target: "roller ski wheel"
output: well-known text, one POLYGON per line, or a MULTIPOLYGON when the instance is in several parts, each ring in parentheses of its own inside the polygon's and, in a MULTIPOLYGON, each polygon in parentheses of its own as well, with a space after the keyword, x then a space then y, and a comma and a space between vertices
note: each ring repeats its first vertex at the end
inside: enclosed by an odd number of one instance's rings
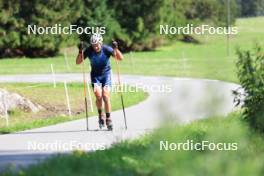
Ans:
POLYGON ((103 116, 102 116, 101 117, 100 116, 98 121, 99 125, 100 130, 101 129, 105 126, 105 122, 103 116))
POLYGON ((112 121, 110 118, 106 118, 106 125, 108 130, 111 131, 113 130, 113 126, 112 121))

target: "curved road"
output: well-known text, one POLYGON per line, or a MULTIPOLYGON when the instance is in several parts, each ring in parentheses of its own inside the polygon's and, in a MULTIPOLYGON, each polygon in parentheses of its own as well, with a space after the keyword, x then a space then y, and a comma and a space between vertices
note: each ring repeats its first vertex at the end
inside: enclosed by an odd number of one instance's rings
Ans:
MULTIPOLYGON (((234 109, 233 100, 231 91, 239 87, 238 85, 220 81, 199 79, 179 78, 123 75, 121 79, 125 83, 134 85, 148 91, 149 97, 144 101, 136 105, 126 109, 127 116, 128 130, 124 130, 123 111, 117 111, 112 113, 114 128, 114 132, 104 131, 98 131, 97 117, 93 117, 89 118, 89 123, 90 131, 86 131, 85 119, 77 120, 41 128, 21 132, 12 134, 0 135, 0 170, 10 165, 19 166, 26 166, 37 162, 54 154, 63 152, 64 153, 77 149, 82 149, 87 151, 100 150, 122 140, 134 138, 146 133, 159 126, 164 122, 175 123, 185 123, 197 119, 221 115, 226 115, 234 109)), ((0 83, 21 82, 35 82, 37 83, 54 81, 50 75, 40 74, 42 75, 14 75, 0 76, 0 83)), ((69 82, 82 82, 82 74, 75 74, 56 74, 56 81, 61 82, 65 80, 69 82)))

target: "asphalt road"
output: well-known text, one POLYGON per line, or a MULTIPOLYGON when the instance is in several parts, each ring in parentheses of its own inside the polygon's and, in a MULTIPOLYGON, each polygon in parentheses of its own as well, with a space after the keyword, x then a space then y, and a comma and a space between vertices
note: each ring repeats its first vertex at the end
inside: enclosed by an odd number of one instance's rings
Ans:
MULTIPOLYGON (((103 150, 115 143, 128 139, 132 139, 149 132, 165 123, 187 123, 194 120, 204 118, 215 116, 224 116, 234 110, 233 97, 231 91, 239 87, 238 85, 215 80, 194 79, 186 78, 158 77, 134 75, 122 75, 122 82, 142 88, 149 93, 149 97, 144 101, 126 109, 128 130, 124 130, 124 125, 123 114, 121 110, 112 113, 114 129, 112 132, 105 130, 98 130, 97 117, 93 117, 89 118, 89 131, 86 131, 86 123, 85 119, 62 123, 46 127, 10 134, 0 135, 0 170, 9 167, 21 167, 37 163, 42 160, 55 154, 62 153, 67 153, 77 149, 88 151, 103 150)), ((40 74, 42 75, 12 75, 0 76, 0 83, 22 82, 47 83, 52 83, 53 79, 51 75, 40 74)), ((82 82, 82 74, 56 74, 56 82, 62 82, 66 80, 69 82, 82 82)))

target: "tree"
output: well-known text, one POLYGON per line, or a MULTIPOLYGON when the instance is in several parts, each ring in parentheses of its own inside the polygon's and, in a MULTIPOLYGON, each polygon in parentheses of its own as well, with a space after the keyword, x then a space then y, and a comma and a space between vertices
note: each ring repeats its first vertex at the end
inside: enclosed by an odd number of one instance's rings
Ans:
MULTIPOLYGON (((197 25, 201 23, 208 23, 222 26, 226 25, 226 0, 150 0, 146 1, 138 0, 131 1, 131 0, 114 1, 104 0, 67 0, 63 1, 53 0, 34 0, 30 1, 14 0, 6 1, 0 0, 0 6, 2 10, 0 13, 0 57, 15 56, 27 56, 31 57, 50 56, 56 55, 61 47, 77 43, 78 35, 43 35, 39 34, 35 35, 27 35, 27 25, 35 25, 44 27, 57 25, 66 26, 75 24, 81 27, 106 27, 106 33, 104 37, 106 43, 110 42, 112 38, 117 39, 122 50, 151 50, 162 44, 164 37, 159 34, 159 29, 161 24, 167 24, 173 26, 184 26, 190 23, 197 25)), ((230 0, 232 11, 231 22, 234 22, 236 14, 235 0, 230 0)), ((90 35, 80 35, 81 40, 88 41, 90 35)), ((180 35, 167 37, 175 39, 183 37, 180 35)))
MULTIPOLYGON (((122 1, 116 1, 112 2, 108 1, 108 5, 111 9, 115 9, 114 16, 121 27, 125 31, 126 37, 124 38, 119 38, 125 49, 142 50, 149 50, 154 48, 159 45, 162 38, 159 34, 159 28, 160 24, 167 24, 173 26, 184 26, 190 23, 199 25, 198 24, 206 22, 216 25, 226 26, 227 17, 225 0, 154 0, 144 1, 138 0, 134 0, 132 4, 130 0, 124 0, 122 1)), ((231 0, 231 9, 232 11, 231 22, 235 22, 236 12, 236 4, 235 0, 231 0)))
POLYGON ((2 57, 11 56, 28 56, 32 57, 43 56, 51 56, 56 55, 62 43, 67 41, 69 44, 71 37, 68 35, 43 35, 39 34, 33 35, 28 35, 27 30, 27 25, 35 25, 43 27, 52 26, 56 24, 61 24, 62 26, 66 26, 70 25, 72 21, 76 20, 80 15, 79 10, 81 6, 80 0, 70 0, 66 1, 48 0, 43 1, 39 0, 25 1, 16 0, 6 1, 0 0, 0 6, 2 10, 0 20, 0 31, 2 36, 0 39, 0 54, 2 57))
POLYGON ((264 14, 264 0, 237 0, 237 2, 240 8, 240 15, 243 16, 263 16, 264 14))
MULTIPOLYGON (((92 1, 88 0, 84 0, 83 3, 83 7, 81 12, 81 16, 79 17, 75 23, 79 26, 84 27, 93 27, 93 29, 96 29, 96 27, 105 27, 106 33, 104 36, 104 42, 109 44, 114 37, 115 36, 121 36, 123 32, 119 24, 113 16, 114 16, 114 10, 107 7, 106 0, 94 0, 92 1)), ((83 40, 87 42, 89 41, 90 35, 86 34, 84 34, 80 36, 81 40, 83 40)), ((92 31, 90 32, 96 32, 96 30, 92 31)))

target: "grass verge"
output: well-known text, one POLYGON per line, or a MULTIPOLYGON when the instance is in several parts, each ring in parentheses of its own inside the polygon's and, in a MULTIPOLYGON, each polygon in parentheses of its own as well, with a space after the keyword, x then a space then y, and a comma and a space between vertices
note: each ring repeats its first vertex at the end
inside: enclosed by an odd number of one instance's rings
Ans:
MULTIPOLYGON (((231 36, 230 43, 231 49, 230 56, 227 56, 227 50, 226 35, 210 35, 196 36, 202 44, 190 44, 176 41, 170 45, 161 47, 154 51, 148 52, 134 52, 125 54, 125 58, 121 63, 121 73, 131 74, 154 75, 202 78, 215 79, 227 81, 237 82, 235 64, 237 56, 235 52, 237 47, 248 48, 252 48, 255 42, 261 43, 259 45, 264 45, 263 41, 264 41, 263 23, 264 17, 258 17, 254 18, 250 18, 238 19, 236 23, 239 32, 238 35, 231 36)), ((50 64, 53 64, 55 72, 80 72, 80 67, 75 65, 75 59, 78 52, 76 47, 73 48, 66 49, 61 53, 67 52, 67 59, 63 55, 52 58, 46 58, 30 59, 26 58, 22 59, 4 59, 0 60, 0 74, 14 74, 45 73, 51 73, 50 64), (69 68, 65 63, 69 63, 69 68), (69 60, 66 62, 65 59, 69 60)), ((114 61, 112 62, 113 70, 116 70, 114 61)))
MULTIPOLYGON (((68 116, 68 112, 65 92, 63 83, 57 84, 55 89, 52 84, 33 84, 19 83, 17 84, 0 84, 0 88, 6 89, 12 92, 18 93, 32 101, 33 103, 37 103, 44 108, 37 113, 26 112, 19 110, 14 110, 10 112, 9 116, 9 126, 7 127, 4 119, 0 119, 0 134, 13 132, 46 126, 55 124, 67 121, 79 119, 85 117, 85 110, 83 92, 83 85, 80 83, 68 83, 68 90, 70 99, 70 103, 72 112, 72 117, 68 116)), ((125 106, 128 107, 136 104, 142 101, 147 98, 147 93, 140 90, 136 92, 124 92, 124 98, 125 106)), ((119 93, 114 92, 111 94, 111 98, 112 110, 114 111, 122 108, 119 93)), ((95 112, 91 112, 91 104, 89 107, 89 117, 97 114, 95 103, 95 98, 92 91, 91 92, 92 100, 94 111, 95 112)))
MULTIPOLYGON (((22 170, 14 175, 22 175, 33 176, 48 175, 52 176, 59 175, 92 175, 96 176, 109 175, 197 175, 237 175, 241 176, 254 175, 263 175, 264 171, 263 160, 264 162, 264 145, 263 136, 257 134, 249 129, 245 123, 240 118, 240 114, 234 113, 225 118, 212 118, 193 122, 190 124, 182 126, 176 126, 169 125, 156 131, 152 134, 138 140, 117 144, 108 150, 95 152, 87 154, 83 152, 77 151, 69 155, 59 155, 46 161, 36 166, 32 166, 27 169, 22 170), (160 140, 172 143, 182 143, 192 139, 194 143, 200 143, 203 141, 208 141, 211 143, 237 143, 237 150, 225 151, 211 150, 208 147, 201 151, 193 150, 188 151, 182 150, 160 150, 160 140)), ((10 173, 5 173, 6 176, 13 175, 10 173)))

